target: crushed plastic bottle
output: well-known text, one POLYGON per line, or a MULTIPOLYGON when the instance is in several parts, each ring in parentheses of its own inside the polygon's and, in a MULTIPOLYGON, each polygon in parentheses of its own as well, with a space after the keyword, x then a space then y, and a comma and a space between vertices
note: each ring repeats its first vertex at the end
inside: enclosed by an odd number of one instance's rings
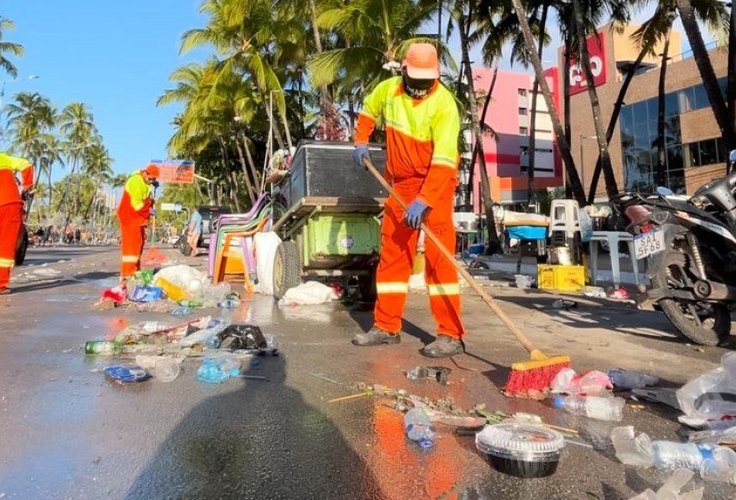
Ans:
POLYGON ((204 358, 200 367, 197 372, 197 379, 206 383, 218 384, 232 377, 237 377, 240 373, 240 364, 235 357, 220 357, 216 358, 204 358))
POLYGON ((136 366, 128 366, 116 365, 105 368, 104 373, 110 379, 116 382, 125 384, 141 382, 150 379, 150 374, 140 367, 136 366))
POLYGON ((85 343, 85 354, 106 355, 114 355, 122 353, 123 344, 115 340, 110 341, 89 341, 85 343))
POLYGON ((415 408, 408 411, 404 417, 404 424, 408 438, 418 443, 421 448, 426 449, 431 448, 434 444, 434 440, 436 436, 436 432, 429 417, 423 408, 415 408))
POLYGON ((207 328, 197 331, 179 340, 180 346, 189 347, 199 343, 206 344, 211 338, 216 336, 228 326, 229 326, 230 322, 226 320, 212 320, 207 326, 207 328))
POLYGON ((607 372, 609 378, 615 387, 619 389, 641 389, 647 386, 655 385, 660 382, 657 377, 634 371, 629 371, 621 369, 612 369, 607 372))
POLYGON ((615 427, 611 433, 611 440, 614 447, 616 458, 625 465, 630 465, 640 467, 649 467, 653 465, 652 448, 652 444, 648 435, 644 433, 640 433, 635 436, 634 430, 633 426, 615 427))
POLYGON ((180 373, 180 368, 179 361, 170 357, 162 356, 141 354, 135 357, 136 364, 145 370, 150 371, 155 379, 164 382, 170 382, 176 379, 180 373))
POLYGON ((182 305, 171 310, 170 313, 172 316, 179 317, 187 316, 192 314, 192 308, 188 306, 182 305))
POLYGON ((232 309, 238 307, 240 304, 240 300, 236 299, 227 299, 217 303, 217 307, 221 309, 232 309))
POLYGON ((625 405, 625 399, 615 397, 577 396, 563 396, 559 395, 554 398, 553 403, 556 408, 565 409, 568 413, 584 416, 598 420, 609 421, 620 421, 623 417, 623 409, 625 405))
POLYGON ((736 452, 728 447, 720 446, 716 446, 712 451, 712 458, 703 460, 700 470, 701 477, 707 481, 725 482, 736 486, 736 452))
POLYGON ((652 455, 653 463, 656 468, 666 470, 680 468, 685 468, 696 471, 699 470, 704 460, 713 458, 714 445, 705 444, 683 443, 662 440, 652 441, 652 455))
POLYGON ((697 487, 686 492, 682 492, 683 487, 694 477, 694 472, 683 468, 674 471, 672 475, 667 480, 655 493, 652 489, 648 489, 629 500, 701 500, 703 496, 703 486, 697 487))

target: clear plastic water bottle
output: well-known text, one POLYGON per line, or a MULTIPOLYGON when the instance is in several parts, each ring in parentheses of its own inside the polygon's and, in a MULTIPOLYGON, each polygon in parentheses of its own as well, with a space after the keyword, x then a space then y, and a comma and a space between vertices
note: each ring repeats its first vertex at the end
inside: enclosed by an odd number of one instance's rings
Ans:
POLYGON ((660 380, 656 377, 638 372, 619 369, 613 369, 608 371, 608 376, 609 378, 616 388, 625 389, 640 389, 648 386, 657 384, 660 380))
POLYGON ((704 459, 700 469, 700 473, 704 480, 709 481, 726 482, 732 485, 736 485, 736 452, 728 447, 720 446, 716 446, 713 452, 713 458, 709 459, 704 459))
POLYGON ((190 315, 192 312, 192 308, 188 306, 179 306, 170 311, 171 316, 181 317, 190 315))
POLYGON ((223 309, 232 309, 238 307, 240 304, 240 300, 234 299, 227 299, 222 301, 217 304, 217 307, 223 309))
POLYGON ((433 447, 436 432, 427 413, 422 408, 414 408, 406 413, 404 419, 404 424, 408 438, 418 443, 424 449, 433 447))
POLYGON ((670 469, 685 468, 696 471, 700 470, 704 460, 709 460, 714 458, 714 449, 718 446, 709 444, 682 443, 667 441, 652 441, 652 452, 653 462, 656 468, 666 470, 670 469))
POLYGON ((625 400, 617 397, 573 396, 563 396, 559 395, 554 398, 553 403, 556 408, 561 408, 572 414, 585 416, 593 419, 607 421, 620 421, 623 417, 623 409, 625 405, 625 400))

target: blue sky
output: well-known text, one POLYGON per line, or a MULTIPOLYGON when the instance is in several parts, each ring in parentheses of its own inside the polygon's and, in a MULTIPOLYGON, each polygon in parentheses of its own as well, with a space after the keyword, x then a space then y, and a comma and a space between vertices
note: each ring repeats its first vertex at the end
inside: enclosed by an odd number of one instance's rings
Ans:
POLYGON ((163 90, 171 86, 168 77, 175 68, 189 61, 203 58, 203 53, 179 56, 179 42, 184 31, 203 25, 204 19, 198 15, 200 0, 3 0, 0 15, 15 21, 16 29, 4 34, 5 40, 20 43, 25 47, 25 56, 14 60, 19 71, 19 81, 5 84, 5 104, 18 91, 36 91, 46 96, 59 108, 73 101, 82 101, 90 106, 101 134, 115 161, 114 170, 121 173, 144 167, 150 159, 166 157, 166 144, 172 132, 170 122, 177 110, 175 106, 156 107, 155 103, 163 90), (21 80, 31 75, 39 75, 37 80, 21 80))

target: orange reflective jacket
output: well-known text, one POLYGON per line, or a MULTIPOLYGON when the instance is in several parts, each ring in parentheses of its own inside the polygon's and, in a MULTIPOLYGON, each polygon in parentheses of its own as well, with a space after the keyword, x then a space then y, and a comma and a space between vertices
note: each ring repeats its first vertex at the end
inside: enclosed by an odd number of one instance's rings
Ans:
POLYGON ((147 225, 153 203, 151 196, 151 188, 144 180, 140 172, 136 172, 127 179, 124 189, 123 194, 118 210, 118 217, 122 225, 123 224, 142 226, 147 225))
POLYGON ((33 166, 29 161, 22 158, 10 156, 4 153, 0 153, 0 205, 12 203, 22 203, 22 200, 15 173, 20 172, 22 176, 22 180, 21 185, 23 189, 30 189, 33 187, 34 175, 33 166))
POLYGON ((356 126, 355 145, 367 144, 377 122, 383 122, 386 130, 387 154, 387 177, 392 183, 411 178, 424 178, 419 198, 429 206, 434 206, 445 189, 456 184, 457 167, 459 162, 458 143, 460 128, 459 114, 453 94, 438 82, 427 96, 421 99, 415 99, 405 94, 401 76, 382 81, 365 99, 356 126))

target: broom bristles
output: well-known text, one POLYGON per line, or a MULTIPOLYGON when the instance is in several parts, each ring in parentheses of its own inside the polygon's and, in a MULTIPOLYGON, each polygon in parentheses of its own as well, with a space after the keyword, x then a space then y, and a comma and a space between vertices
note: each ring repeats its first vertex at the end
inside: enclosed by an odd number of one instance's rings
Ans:
POLYGON ((530 397, 538 399, 547 392, 555 376, 563 369, 570 367, 570 358, 567 356, 558 356, 538 361, 531 361, 516 363, 512 364, 512 371, 503 392, 507 395, 515 397, 530 397))

